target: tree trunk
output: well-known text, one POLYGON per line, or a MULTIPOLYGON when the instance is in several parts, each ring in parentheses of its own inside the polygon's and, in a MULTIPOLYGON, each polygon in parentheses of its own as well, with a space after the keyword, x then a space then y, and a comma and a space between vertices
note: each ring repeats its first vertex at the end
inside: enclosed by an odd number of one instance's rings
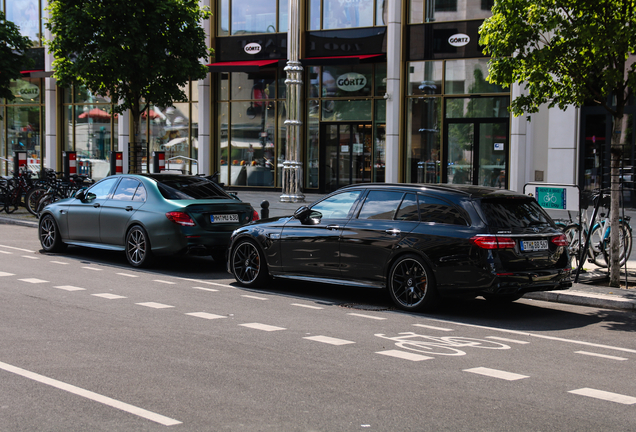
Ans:
POLYGON ((613 133, 611 139, 611 193, 610 216, 610 255, 608 264, 610 272, 610 287, 620 287, 620 256, 621 252, 620 243, 620 236, 619 224, 621 191, 620 188, 620 167, 623 150, 622 136, 623 114, 614 117, 613 133))

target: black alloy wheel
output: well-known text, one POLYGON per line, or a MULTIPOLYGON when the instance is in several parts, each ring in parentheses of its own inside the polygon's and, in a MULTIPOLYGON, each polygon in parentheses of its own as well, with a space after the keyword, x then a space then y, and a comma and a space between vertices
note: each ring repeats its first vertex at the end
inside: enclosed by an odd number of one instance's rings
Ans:
POLYGON ((126 256, 130 264, 134 267, 149 267, 152 262, 152 253, 150 247, 150 242, 146 232, 141 226, 133 226, 129 231, 126 237, 126 256))
POLYGON ((238 242, 232 251, 231 262, 231 269, 238 283, 246 287, 254 287, 261 286, 267 281, 269 277, 267 269, 267 265, 258 246, 251 240, 246 239, 238 242))
POLYGON ((66 245, 62 242, 57 224, 52 215, 46 214, 40 221, 38 230, 41 246, 47 252, 58 252, 64 249, 66 245))
POLYGON ((388 287, 391 298, 396 305, 403 310, 412 311, 419 311, 424 309, 432 304, 436 297, 436 293, 431 273, 422 259, 415 255, 405 255, 397 260, 393 265, 389 273, 388 287))

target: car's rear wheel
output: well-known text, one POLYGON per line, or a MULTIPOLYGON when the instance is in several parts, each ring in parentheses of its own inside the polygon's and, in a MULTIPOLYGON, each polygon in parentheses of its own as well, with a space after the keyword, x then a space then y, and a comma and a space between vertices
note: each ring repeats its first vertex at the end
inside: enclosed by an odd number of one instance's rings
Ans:
POLYGON ((388 289, 392 300, 399 308, 409 311, 420 311, 433 304, 436 298, 435 284, 430 270, 421 258, 415 255, 406 255, 401 257, 394 263, 389 272, 388 285, 388 289))
POLYGON ((39 227, 39 235, 42 248, 47 252, 60 252, 67 246, 62 241, 58 226, 54 218, 49 213, 40 220, 39 227))
POLYGON ((145 230, 140 226, 133 226, 128 232, 126 239, 126 256, 130 264, 135 267, 149 267, 152 263, 152 255, 149 238, 145 230))
POLYGON ((253 287, 262 286, 269 278, 267 266, 262 251, 251 239, 239 240, 232 250, 231 254, 231 269, 237 281, 242 285, 248 287, 253 287))

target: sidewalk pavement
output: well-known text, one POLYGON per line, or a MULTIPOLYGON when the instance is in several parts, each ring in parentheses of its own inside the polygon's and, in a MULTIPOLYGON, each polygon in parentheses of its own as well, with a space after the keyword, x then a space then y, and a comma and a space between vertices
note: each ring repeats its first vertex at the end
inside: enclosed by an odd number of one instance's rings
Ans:
MULTIPOLYGON (((523 298, 578 305, 632 311, 636 311, 636 258, 633 253, 627 264, 627 271, 623 268, 621 272, 621 285, 625 287, 625 278, 627 273, 627 288, 612 288, 608 287, 607 269, 603 269, 587 262, 579 277, 579 283, 574 283, 572 288, 564 291, 554 291, 530 293, 526 294, 523 298)), ((262 204, 266 200, 269 204, 269 217, 291 215, 300 206, 309 204, 321 198, 322 194, 305 194, 305 203, 286 203, 280 202, 280 192, 260 191, 240 191, 233 191, 243 202, 248 202, 262 215, 262 204)), ((0 224, 12 224, 37 228, 38 220, 24 209, 21 208, 12 214, 0 213, 0 224)))

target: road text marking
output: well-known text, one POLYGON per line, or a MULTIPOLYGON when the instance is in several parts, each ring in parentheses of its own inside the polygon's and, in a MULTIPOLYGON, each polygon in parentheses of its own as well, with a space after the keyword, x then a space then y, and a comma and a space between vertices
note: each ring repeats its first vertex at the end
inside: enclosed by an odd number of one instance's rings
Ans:
POLYGON ((585 355, 598 357, 615 360, 624 361, 629 360, 626 358, 620 357, 607 355, 583 351, 577 351, 574 353, 585 355))
POLYGON ((94 296, 109 299, 120 299, 127 298, 127 297, 119 295, 108 293, 100 293, 98 294, 91 294, 94 296))
POLYGON ((482 367, 467 369, 463 372, 469 372, 482 375, 506 380, 510 381, 522 379, 524 378, 528 378, 528 376, 513 373, 482 367))
POLYGON ((67 291, 77 291, 84 290, 86 289, 78 287, 72 286, 56 286, 53 288, 61 289, 67 291))
POLYGON ((254 329, 266 331, 274 331, 285 330, 285 328, 268 325, 264 324, 256 323, 247 323, 245 324, 239 324, 242 326, 254 329))
POLYGON ((63 390, 68 392, 112 407, 138 416, 166 426, 181 424, 182 422, 120 401, 60 381, 19 368, 5 363, 0 362, 0 369, 13 373, 38 382, 63 390))
POLYGON ((567 392, 574 394, 590 397, 607 401, 619 403, 627 405, 631 405, 636 404, 636 398, 634 397, 622 395, 615 393, 608 392, 589 388, 581 388, 583 389, 574 390, 567 392))
POLYGON ((226 318, 226 316, 217 315, 209 313, 203 312, 195 312, 193 313, 186 313, 186 315, 202 318, 207 319, 215 319, 226 318))
POLYGON ((426 360, 434 358, 417 354, 398 350, 387 350, 385 351, 376 352, 376 354, 380 354, 384 355, 403 359, 413 361, 419 361, 426 360))
POLYGON ((173 308, 175 306, 172 306, 164 304, 152 302, 145 302, 143 303, 135 303, 138 305, 144 306, 157 309, 169 308, 173 308))
POLYGON ((306 337, 302 338, 305 339, 324 343, 334 345, 341 345, 352 344, 356 342, 340 339, 334 338, 326 336, 312 336, 310 337, 306 337))
POLYGON ((24 279, 19 279, 19 280, 24 282, 36 284, 39 283, 47 283, 48 281, 43 280, 35 278, 28 278, 24 279))

